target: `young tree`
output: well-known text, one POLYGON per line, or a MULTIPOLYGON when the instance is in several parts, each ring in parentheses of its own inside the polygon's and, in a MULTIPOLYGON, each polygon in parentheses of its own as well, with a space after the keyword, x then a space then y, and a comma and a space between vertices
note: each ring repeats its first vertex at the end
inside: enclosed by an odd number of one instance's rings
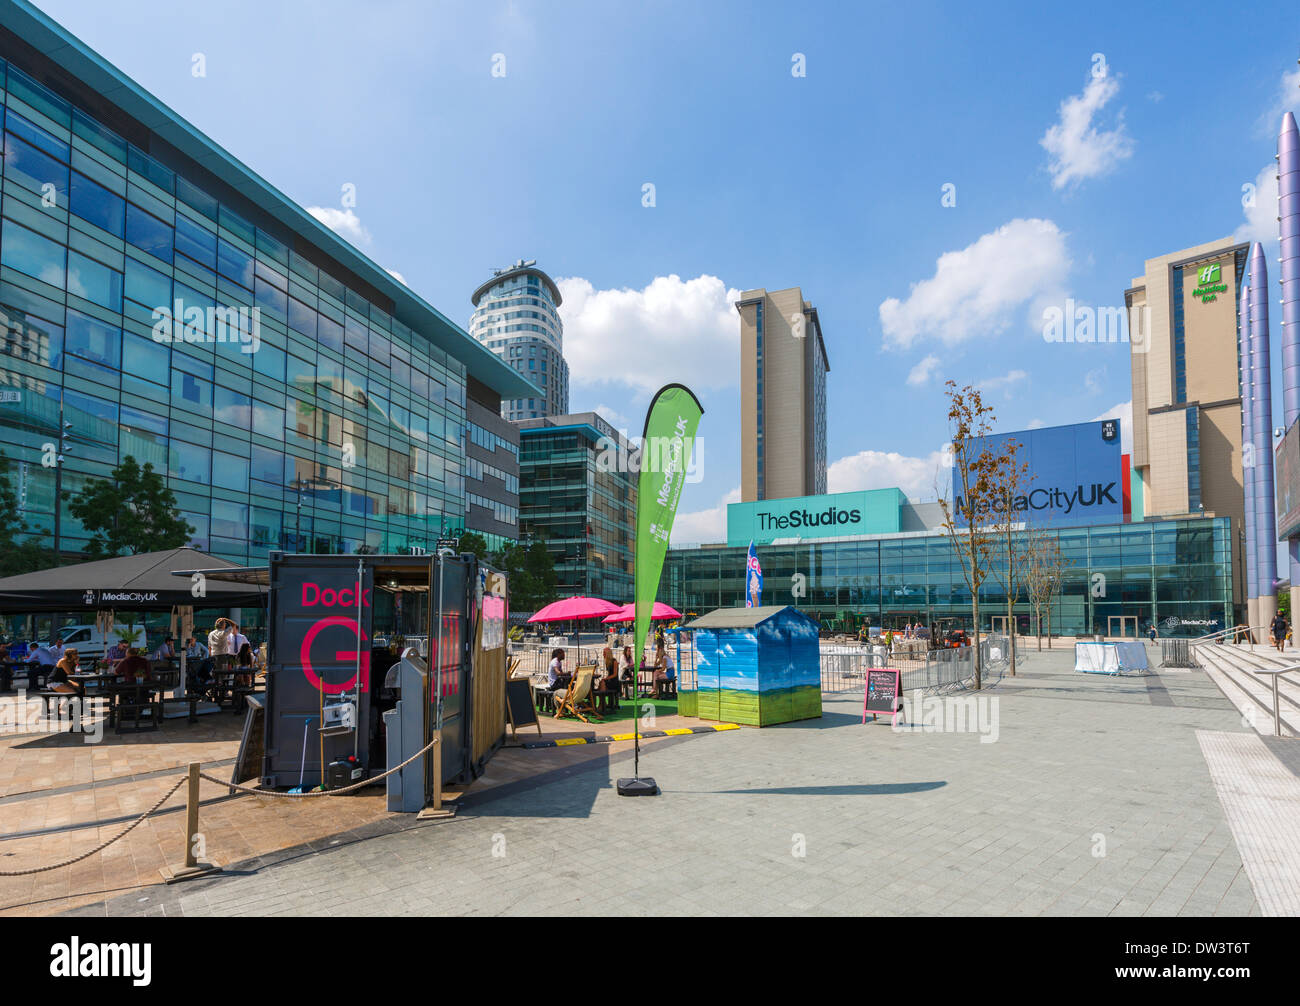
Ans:
POLYGON ((17 494, 10 481, 10 461, 4 452, 0 450, 0 576, 12 576, 57 565, 57 558, 52 550, 44 546, 24 519, 21 512, 17 494))
POLYGON ((1017 534, 1028 524, 1017 518, 1017 501, 1024 497, 1032 478, 1027 462, 1020 460, 1020 450, 1023 445, 1008 437, 995 457, 995 468, 992 476, 994 488, 996 516, 992 528, 996 541, 996 559, 990 566, 991 574, 1005 593, 1010 675, 1016 676, 1016 626, 1014 609, 1023 589, 1025 560, 1023 535, 1017 534))
POLYGON ((196 529, 176 514, 177 503, 174 495, 149 462, 142 467, 129 454, 113 471, 108 479, 91 479, 75 495, 64 492, 64 498, 71 500, 69 510, 92 535, 86 551, 91 559, 108 558, 123 554, 137 554, 180 547, 188 543, 196 529))
POLYGON ((1040 526, 1027 529, 1025 533, 1024 564, 1024 580, 1026 593, 1035 613, 1037 647, 1040 652, 1042 647, 1044 613, 1047 621, 1048 648, 1051 649, 1051 614, 1052 598, 1059 588, 1064 570, 1069 563, 1060 549, 1057 537, 1050 529, 1040 526))
POLYGON ((996 476, 1000 466, 999 455, 988 445, 995 417, 992 407, 984 404, 980 390, 968 385, 960 389, 949 379, 945 391, 950 403, 948 415, 953 479, 951 501, 941 495, 940 502, 944 519, 942 526, 959 558, 966 585, 971 594, 973 633, 974 689, 982 688, 982 664, 980 650, 980 592, 987 577, 996 539, 990 524, 992 510, 999 499, 996 476))

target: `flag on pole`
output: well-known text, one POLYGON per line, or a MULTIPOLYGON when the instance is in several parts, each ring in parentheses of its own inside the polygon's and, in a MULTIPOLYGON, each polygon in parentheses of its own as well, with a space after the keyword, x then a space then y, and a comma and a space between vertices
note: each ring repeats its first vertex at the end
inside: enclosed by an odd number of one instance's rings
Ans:
POLYGON ((762 570, 753 541, 751 540, 748 551, 746 571, 746 608, 760 607, 762 585, 762 570))
MULTIPOLYGON (((696 396, 682 384, 669 384, 659 390, 651 400, 643 430, 637 500, 634 572, 634 659, 639 667, 674 521, 691 458, 697 429, 703 410, 696 396)), ((643 787, 639 778, 639 719, 634 716, 634 779, 619 781, 619 792, 657 792, 651 779, 643 787)))

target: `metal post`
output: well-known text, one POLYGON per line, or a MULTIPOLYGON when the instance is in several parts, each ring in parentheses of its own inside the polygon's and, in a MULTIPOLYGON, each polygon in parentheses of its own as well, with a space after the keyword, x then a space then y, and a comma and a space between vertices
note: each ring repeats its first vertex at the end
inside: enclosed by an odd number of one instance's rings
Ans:
POLYGON ((1279 704, 1279 690, 1278 679, 1280 675, 1277 673, 1272 674, 1273 684, 1273 708, 1275 732, 1275 736, 1282 737, 1279 704))

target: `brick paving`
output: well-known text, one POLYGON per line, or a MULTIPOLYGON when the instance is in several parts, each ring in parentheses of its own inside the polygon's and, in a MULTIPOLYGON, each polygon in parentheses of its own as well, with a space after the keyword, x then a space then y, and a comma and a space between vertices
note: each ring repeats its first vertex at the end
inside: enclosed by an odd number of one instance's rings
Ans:
MULTIPOLYGON (((80 733, 0 735, 0 870, 13 871, 59 862, 85 852, 116 834, 163 795, 193 760, 218 777, 228 777, 238 746, 243 719, 226 712, 201 716, 196 724, 166 719, 159 730, 118 735, 107 730, 98 744, 87 744, 80 733)), ((303 801, 228 795, 227 788, 204 781, 201 785, 201 827, 207 841, 207 855, 223 865, 270 862, 416 824, 409 816, 389 813, 380 787, 343 798, 315 798, 303 801)), ((74 866, 18 878, 0 878, 0 916, 53 914, 116 897, 133 904, 149 904, 149 889, 160 885, 160 868, 184 861, 184 792, 120 842, 74 866)), ((482 792, 583 763, 630 747, 625 743, 527 751, 511 748, 498 753, 472 790, 482 792)), ((608 727, 545 716, 541 720, 542 738, 605 734, 608 727)), ((662 729, 698 722, 660 716, 655 725, 662 729)), ((519 734, 519 741, 538 739, 536 727, 519 734)))
MULTIPOLYGON (((235 875, 113 897, 74 909, 76 914, 716 914, 1251 915, 1263 912, 1202 750, 1201 736, 1250 737, 1237 710, 1198 671, 1115 678, 1073 673, 1069 650, 1027 654, 1020 676, 1003 678, 984 697, 998 699, 997 741, 983 744, 976 733, 895 732, 884 722, 860 725, 860 697, 827 695, 821 721, 658 741, 647 747, 643 767, 665 790, 659 798, 628 800, 614 794, 612 779, 630 773, 627 752, 606 744, 504 754, 494 764, 495 784, 467 792, 456 819, 417 826, 360 827, 339 838, 305 844, 243 865, 235 875), (505 760, 526 755, 551 758, 539 776, 505 760)), ((1268 745, 1246 752, 1278 786, 1294 785, 1297 759, 1268 745)), ((1235 771, 1251 770, 1230 742, 1220 747, 1235 771)))

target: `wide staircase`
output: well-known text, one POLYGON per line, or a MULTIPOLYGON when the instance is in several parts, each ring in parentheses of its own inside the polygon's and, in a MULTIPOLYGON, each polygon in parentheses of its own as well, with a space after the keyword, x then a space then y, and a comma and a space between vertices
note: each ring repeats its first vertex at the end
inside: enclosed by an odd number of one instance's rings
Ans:
POLYGON ((1300 651, 1289 645, 1283 654, 1263 643, 1236 643, 1213 637, 1192 642, 1190 649, 1195 659, 1220 689, 1241 711, 1244 723, 1250 724, 1260 735, 1271 736, 1275 734, 1274 709, 1274 679, 1277 685, 1277 710, 1281 736, 1292 737, 1300 736, 1300 651), (1271 673, 1289 668, 1294 669, 1286 673, 1271 673))

